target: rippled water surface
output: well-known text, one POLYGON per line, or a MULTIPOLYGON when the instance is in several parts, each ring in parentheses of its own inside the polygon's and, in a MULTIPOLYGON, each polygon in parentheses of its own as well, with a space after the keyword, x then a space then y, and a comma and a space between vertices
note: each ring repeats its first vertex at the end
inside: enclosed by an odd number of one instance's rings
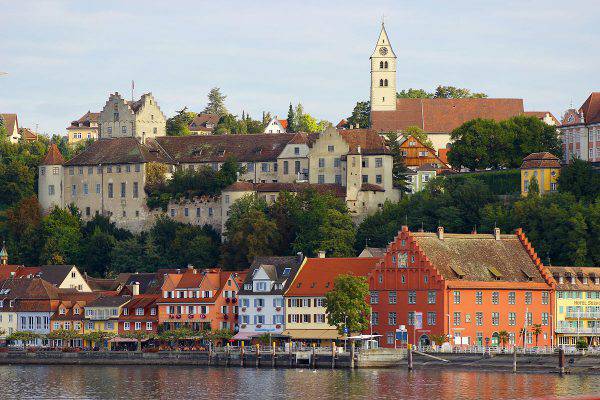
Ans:
POLYGON ((600 394, 600 376, 559 376, 547 374, 521 374, 444 370, 407 372, 403 369, 397 370, 364 370, 352 371, 342 370, 254 369, 157 366, 0 366, 0 399, 178 399, 301 399, 305 400, 320 399, 505 399, 540 398, 600 394))

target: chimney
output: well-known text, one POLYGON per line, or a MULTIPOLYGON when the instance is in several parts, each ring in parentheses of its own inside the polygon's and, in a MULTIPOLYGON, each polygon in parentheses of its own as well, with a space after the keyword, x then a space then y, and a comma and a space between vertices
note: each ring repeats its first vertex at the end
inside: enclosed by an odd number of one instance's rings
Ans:
POLYGON ((298 252, 297 255, 297 262, 300 263, 301 263, 304 257, 302 252, 298 252))
POLYGON ((495 240, 500 240, 500 228, 496 228, 498 227, 494 228, 494 236, 495 240))
POLYGON ((322 250, 318 251, 318 258, 326 258, 326 252, 322 250))
POLYGON ((361 154, 361 146, 359 146, 361 145, 357 146, 357 153, 360 154, 361 154))
POLYGON ((133 296, 136 296, 140 294, 139 291, 140 286, 139 282, 136 281, 131 285, 132 293, 133 296))
POLYGON ((194 268, 192 264, 188 264, 187 267, 188 270, 194 270, 194 268))
POLYGON ((437 228, 437 235, 440 240, 444 240, 444 228, 440 226, 440 227, 437 228))

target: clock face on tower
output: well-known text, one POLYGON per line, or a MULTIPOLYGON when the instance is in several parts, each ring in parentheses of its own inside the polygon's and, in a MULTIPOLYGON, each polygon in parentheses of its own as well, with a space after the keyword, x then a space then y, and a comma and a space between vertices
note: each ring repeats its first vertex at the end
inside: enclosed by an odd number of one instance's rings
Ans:
POLYGON ((386 47, 381 47, 379 50, 380 54, 384 56, 386 55, 388 51, 386 47))

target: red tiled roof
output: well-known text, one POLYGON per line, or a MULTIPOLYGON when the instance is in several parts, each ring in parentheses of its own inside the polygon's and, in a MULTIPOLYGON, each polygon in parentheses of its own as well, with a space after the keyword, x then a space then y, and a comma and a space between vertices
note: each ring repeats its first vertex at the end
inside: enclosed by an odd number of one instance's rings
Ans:
POLYGON ((600 123, 600 92, 592 92, 583 104, 580 109, 583 113, 586 124, 600 123))
POLYGON ((29 141, 33 141, 37 140, 38 136, 39 135, 31 130, 32 129, 26 128, 19 128, 19 133, 24 140, 29 141))
POLYGON ((336 126, 337 129, 341 129, 345 128, 348 124, 348 121, 346 119, 342 119, 336 126))
POLYGON ((93 113, 89 111, 77 120, 71 122, 71 125, 66 129, 77 129, 82 127, 86 127, 97 130, 97 127, 91 127, 91 123, 97 123, 99 118, 100 113, 93 113))
POLYGON ((278 120, 280 124, 281 124, 283 128, 287 130, 288 126, 288 122, 287 119, 280 119, 278 120))
POLYGON ((371 270, 375 268, 381 258, 308 258, 286 291, 285 296, 323 296, 329 291, 333 289, 335 278, 343 274, 347 274, 366 277, 371 270))
POLYGON ((559 158, 548 152, 540 152, 536 153, 533 153, 525 157, 522 162, 521 169, 542 168, 560 168, 561 166, 559 158))
POLYGON ((290 140, 289 144, 306 144, 310 146, 318 137, 318 133, 313 133, 299 132, 294 135, 294 137, 290 140))
POLYGON ((442 149, 438 149, 438 157, 443 163, 447 165, 448 163, 448 156, 447 158, 448 150, 450 149, 444 148, 440 148, 442 149))
POLYGON ((560 123, 557 119, 551 112, 547 111, 525 111, 524 114, 526 116, 532 116, 536 117, 541 120, 542 120, 548 116, 553 120, 556 125, 559 125, 560 123))
POLYGON ((66 162, 65 161, 56 144, 52 143, 50 148, 44 159, 41 164, 42 165, 62 165, 66 162))
POLYGON ((358 147, 360 147, 361 154, 371 154, 375 155, 382 154, 389 154, 389 150, 386 145, 384 138, 373 130, 369 129, 350 129, 346 130, 338 130, 338 132, 349 146, 349 154, 358 154, 358 147))
POLYGON ((12 135, 16 126, 17 132, 18 130, 18 119, 17 114, 12 114, 0 113, 0 115, 4 121, 4 125, 10 135, 12 135))
POLYGON ((206 130, 208 124, 213 125, 213 127, 207 129, 212 130, 215 125, 219 122, 221 116, 214 114, 210 114, 202 113, 196 115, 196 116, 189 125, 189 129, 193 131, 198 130, 202 130, 199 128, 205 128, 206 130))
POLYGON ((511 117, 524 114, 523 99, 501 99, 479 98, 455 99, 423 99, 401 98, 397 100, 395 111, 371 111, 371 128, 377 132, 384 132, 402 130, 412 126, 418 126, 426 132, 437 133, 450 133, 467 121, 477 118, 492 119, 498 121, 505 120, 511 117))
POLYGON ((147 140, 145 144, 140 143, 136 138, 130 137, 122 137, 124 138, 102 139, 94 141, 88 148, 65 163, 66 166, 83 165, 112 164, 128 164, 135 163, 152 162, 173 163, 169 156, 165 154, 159 146, 151 140, 147 140))

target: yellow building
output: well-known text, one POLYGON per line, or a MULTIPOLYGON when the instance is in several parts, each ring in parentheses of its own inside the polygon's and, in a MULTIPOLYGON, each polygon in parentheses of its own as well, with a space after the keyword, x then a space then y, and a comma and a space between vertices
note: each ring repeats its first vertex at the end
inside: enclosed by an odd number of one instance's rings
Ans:
POLYGON ((111 297, 101 297, 96 300, 92 301, 85 306, 84 332, 87 333, 98 331, 113 333, 118 334, 118 322, 123 306, 127 304, 132 298, 129 296, 113 296, 111 297))
POLYGON ((548 152, 541 152, 539 153, 533 153, 525 157, 521 166, 521 192, 522 196, 526 196, 529 192, 531 181, 535 178, 538 184, 540 194, 557 191, 557 181, 560 174, 560 159, 548 152))
POLYGON ((66 128, 67 130, 68 143, 70 144, 89 139, 94 139, 94 140, 98 138, 98 121, 99 113, 93 113, 89 111, 77 120, 71 122, 70 126, 66 128))
POLYGON ((554 304, 555 308, 553 325, 555 330, 555 345, 561 345, 574 346, 578 340, 584 340, 591 345, 600 345, 600 267, 549 267, 557 283, 554 304))

